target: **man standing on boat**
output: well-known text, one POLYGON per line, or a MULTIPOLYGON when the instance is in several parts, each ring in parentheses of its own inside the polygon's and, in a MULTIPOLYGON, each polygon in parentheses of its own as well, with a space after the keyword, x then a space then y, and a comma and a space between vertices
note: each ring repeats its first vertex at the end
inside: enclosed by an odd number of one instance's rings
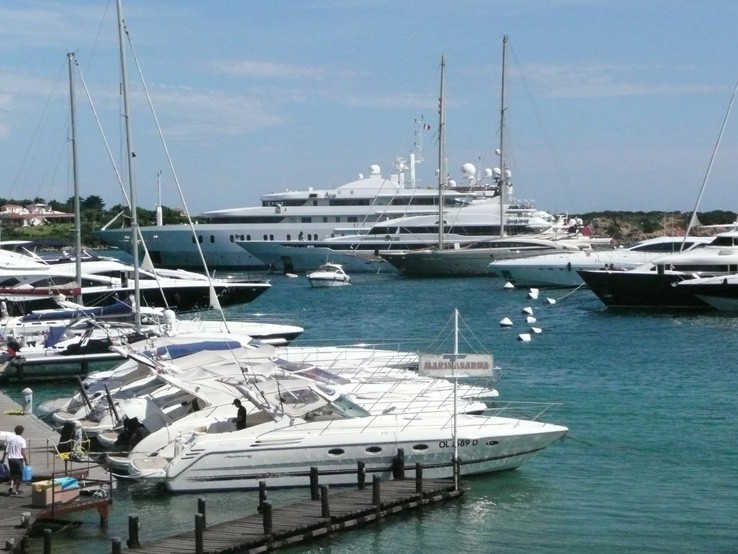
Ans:
POLYGON ((237 415, 235 419, 236 427, 237 430, 246 429, 246 409, 241 403, 239 399, 233 399, 233 405, 237 406, 237 415))

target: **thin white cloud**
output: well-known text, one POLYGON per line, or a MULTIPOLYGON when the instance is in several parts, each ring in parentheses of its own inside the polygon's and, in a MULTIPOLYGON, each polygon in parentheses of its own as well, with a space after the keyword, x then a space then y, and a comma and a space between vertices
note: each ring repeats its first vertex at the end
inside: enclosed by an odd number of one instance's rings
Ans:
MULTIPOLYGON (((160 118, 163 123, 165 135, 174 138, 192 140, 201 140, 215 137, 247 133, 266 127, 285 125, 285 117, 270 108, 271 104, 258 97, 228 93, 214 90, 199 90, 183 87, 150 87, 150 91, 156 111, 161 114, 160 118)), ((141 92, 136 92, 135 97, 144 100, 141 92)))
POLYGON ((300 66, 289 64, 250 60, 220 60, 208 65, 217 73, 238 77, 276 78, 287 79, 324 79, 327 73, 326 68, 317 66, 300 66))
POLYGON ((528 64, 522 70, 525 79, 545 96, 556 98, 610 98, 614 97, 695 94, 714 92, 723 87, 699 83, 680 82, 673 74, 685 73, 684 68, 673 68, 635 67, 613 64, 570 65, 528 64), (655 73, 659 73, 659 77, 650 77, 655 73))

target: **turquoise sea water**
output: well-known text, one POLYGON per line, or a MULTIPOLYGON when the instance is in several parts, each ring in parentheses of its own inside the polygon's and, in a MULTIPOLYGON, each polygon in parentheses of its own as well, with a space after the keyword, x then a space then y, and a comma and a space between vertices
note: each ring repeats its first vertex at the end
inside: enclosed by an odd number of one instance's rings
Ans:
MULTIPOLYGON (((355 275, 353 286, 333 289, 310 289, 306 279, 271 276, 273 288, 249 305, 227 311, 233 314, 268 314, 303 325, 307 330, 295 344, 381 342, 408 349, 418 348, 439 335, 456 307, 475 338, 492 352, 504 375, 497 387, 503 399, 562 403, 545 419, 568 426, 571 434, 513 472, 463 479, 469 491, 458 501, 286 551, 318 553, 473 552, 517 553, 738 552, 738 449, 736 445, 738 373, 734 367, 738 345, 738 318, 715 315, 651 315, 614 313, 606 310, 590 292, 541 291, 539 300, 528 299, 526 290, 503 291, 501 280, 493 278, 424 280, 387 275, 355 275), (517 335, 528 330, 521 308, 531 306, 543 332, 528 343, 517 341, 517 335), (504 316, 513 320, 515 326, 505 330, 498 324, 504 316), (546 303, 546 298, 561 299, 555 304, 546 303)), ((85 524, 62 537, 54 537, 55 552, 109 553, 111 536, 127 537, 127 515, 139 514, 142 541, 192 528, 198 495, 163 495, 159 490, 128 486, 116 490, 109 529, 100 531, 95 512, 81 516, 85 524)), ((254 493, 206 494, 209 523, 255 512, 256 500, 254 493)), ((36 401, 71 390, 72 384, 54 386, 34 385, 36 401)), ((270 491, 274 504, 304 497, 304 491, 270 491)))

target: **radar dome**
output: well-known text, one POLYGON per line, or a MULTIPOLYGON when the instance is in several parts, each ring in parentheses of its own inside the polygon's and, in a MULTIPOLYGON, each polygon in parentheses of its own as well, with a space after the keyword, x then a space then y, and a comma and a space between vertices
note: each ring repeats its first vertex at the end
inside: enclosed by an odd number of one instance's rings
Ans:
POLYGON ((370 166, 370 174, 373 175, 380 175, 381 171, 380 170, 380 166, 375 164, 374 164, 370 166))
POLYGON ((456 184, 455 180, 451 179, 448 182, 448 187, 453 188, 457 187, 456 186, 456 184))
POLYGON ((492 177, 493 173, 492 169, 486 167, 484 171, 485 177, 489 178, 492 177))
POLYGON ((462 165, 462 174, 463 174, 465 178, 470 179, 475 177, 476 173, 476 167, 471 163, 466 163, 462 165))
POLYGON ((176 320, 176 315, 174 311, 170 309, 166 309, 163 313, 163 319, 165 324, 170 325, 174 324, 176 320))

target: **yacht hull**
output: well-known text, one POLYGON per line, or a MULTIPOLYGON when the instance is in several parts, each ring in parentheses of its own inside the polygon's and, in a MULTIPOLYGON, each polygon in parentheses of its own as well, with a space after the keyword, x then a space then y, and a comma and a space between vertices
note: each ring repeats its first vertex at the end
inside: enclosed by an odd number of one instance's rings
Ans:
POLYGON ((690 276, 678 273, 668 273, 595 270, 597 271, 580 271, 579 273, 583 280, 592 291, 608 308, 641 309, 705 310, 709 310, 710 306, 685 287, 676 285, 690 276))
MULTIPOLYGON (((326 428, 326 435, 317 435, 317 440, 294 436, 270 437, 268 433, 257 437, 239 436, 240 431, 230 433, 220 441, 208 443, 207 448, 195 443, 170 464, 159 458, 145 458, 131 461, 131 476, 161 482, 172 492, 188 492, 257 489, 261 480, 270 488, 304 487, 310 483, 310 467, 317 467, 321 485, 352 485, 357 483, 357 461, 364 461, 368 481, 375 475, 383 479, 392 477, 398 453, 402 449, 406 477, 413 477, 416 463, 422 464, 424 478, 449 478, 453 476, 453 442, 451 428, 410 433, 407 438, 399 439, 398 434, 409 434, 399 426, 390 431, 372 431, 373 425, 359 432, 331 438, 330 428, 326 428)), ((527 422, 535 427, 524 432, 519 430, 502 435, 484 433, 481 427, 459 432, 458 447, 462 476, 514 469, 535 456, 568 431, 565 427, 537 422, 527 422)))

